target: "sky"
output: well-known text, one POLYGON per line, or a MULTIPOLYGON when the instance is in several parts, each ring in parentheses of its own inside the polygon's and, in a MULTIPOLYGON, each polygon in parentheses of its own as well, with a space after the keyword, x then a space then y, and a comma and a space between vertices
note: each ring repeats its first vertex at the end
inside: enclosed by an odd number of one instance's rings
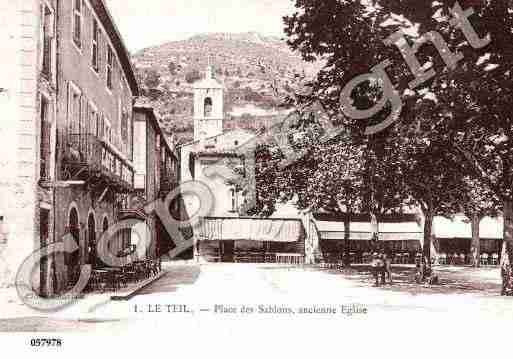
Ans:
POLYGON ((146 0, 142 1, 130 0, 106 0, 106 1, 128 49, 133 52, 149 46, 158 45, 166 42, 184 39, 198 33, 222 32, 237 33, 255 31, 263 34, 283 36, 283 27, 282 17, 293 12, 295 1, 291 0, 146 0))

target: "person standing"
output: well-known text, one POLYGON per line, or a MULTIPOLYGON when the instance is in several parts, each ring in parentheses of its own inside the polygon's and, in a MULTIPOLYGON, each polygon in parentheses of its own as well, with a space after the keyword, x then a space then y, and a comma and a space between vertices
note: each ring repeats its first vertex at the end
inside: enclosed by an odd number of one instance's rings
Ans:
POLYGON ((386 273, 386 276, 389 283, 392 284, 392 272, 391 268, 392 262, 392 256, 393 256, 392 252, 389 248, 385 248, 384 255, 384 273, 386 273))
POLYGON ((378 287, 380 286, 380 276, 381 278, 381 282, 384 283, 384 263, 382 258, 381 255, 376 252, 374 254, 373 252, 373 257, 371 265, 372 267, 372 273, 375 280, 375 286, 378 287))
POLYGON ((511 295, 512 293, 512 274, 511 265, 509 262, 509 258, 506 252, 504 250, 504 254, 501 259, 501 269, 502 285, 501 296, 511 295))

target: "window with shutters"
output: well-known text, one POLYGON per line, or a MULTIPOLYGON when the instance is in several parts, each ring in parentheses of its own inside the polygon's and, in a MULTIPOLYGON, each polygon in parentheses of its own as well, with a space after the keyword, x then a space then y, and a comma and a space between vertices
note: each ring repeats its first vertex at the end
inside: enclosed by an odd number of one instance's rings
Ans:
POLYGON ((92 102, 89 106, 90 110, 89 112, 88 129, 88 134, 98 136, 98 127, 97 129, 98 123, 98 112, 92 102))
POLYGON ((103 138, 104 134, 104 122, 102 117, 98 112, 96 115, 96 135, 99 139, 103 138))
POLYGON ((92 52, 91 65, 93 69, 97 72, 99 71, 98 54, 99 28, 98 23, 96 19, 93 19, 92 31, 92 52))
POLYGON ((124 110, 123 110, 121 118, 121 138, 124 145, 125 146, 129 145, 128 144, 129 132, 129 117, 128 113, 124 110))
POLYGON ((104 140, 110 144, 112 144, 112 131, 110 121, 109 122, 106 118, 104 121, 104 140))
POLYGON ((43 6, 42 21, 42 72, 50 81, 52 78, 52 72, 54 60, 55 57, 53 53, 54 49, 53 42, 54 44, 54 16, 52 11, 47 5, 43 6))
POLYGON ((113 80, 113 59, 114 57, 113 52, 110 46, 108 46, 107 53, 106 75, 107 79, 107 87, 112 90, 113 80))
POLYGON ((83 6, 82 1, 84 0, 73 0, 73 41, 78 48, 81 48, 82 42, 81 44, 82 28, 82 14, 83 6))
POLYGON ((235 188, 231 188, 230 190, 231 196, 232 208, 231 212, 236 212, 237 210, 237 203, 236 192, 235 188))
POLYGON ((69 110, 68 123, 68 133, 73 135, 80 134, 81 130, 81 113, 82 109, 81 98, 81 94, 77 87, 70 84, 69 98, 69 102, 68 106, 69 110))
POLYGON ((49 101, 43 96, 41 96, 40 119, 41 136, 40 139, 40 179, 45 180, 50 179, 50 159, 51 155, 50 142, 50 133, 51 125, 49 113, 49 101))

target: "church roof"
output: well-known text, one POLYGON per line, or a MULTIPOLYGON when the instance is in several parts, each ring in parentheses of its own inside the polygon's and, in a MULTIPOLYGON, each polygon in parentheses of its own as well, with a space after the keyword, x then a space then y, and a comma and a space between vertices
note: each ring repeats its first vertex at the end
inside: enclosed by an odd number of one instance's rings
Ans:
MULTIPOLYGON (((220 144, 224 146, 221 147, 228 147, 230 148, 234 146, 226 146, 223 142, 224 137, 232 136, 237 134, 250 136, 257 136, 254 132, 239 128, 223 131, 223 133, 205 138, 203 142, 207 143, 212 141, 218 139, 220 144)), ((179 145, 176 147, 186 147, 202 143, 202 140, 194 140, 179 145)), ((244 143, 239 144, 244 146, 244 143)))

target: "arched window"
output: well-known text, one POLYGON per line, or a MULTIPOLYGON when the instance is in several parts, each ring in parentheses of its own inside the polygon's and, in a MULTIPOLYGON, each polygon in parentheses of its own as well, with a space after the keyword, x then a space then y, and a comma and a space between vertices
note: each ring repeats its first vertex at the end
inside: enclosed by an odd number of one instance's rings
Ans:
MULTIPOLYGON (((66 265, 68 266, 68 274, 69 280, 72 284, 78 278, 77 273, 79 269, 80 262, 80 258, 79 251, 77 250, 72 253, 68 253, 65 258, 66 265)), ((79 246, 80 240, 80 230, 79 217, 77 209, 73 207, 70 211, 68 220, 68 224, 69 232, 72 236, 74 240, 77 248, 79 246)))
POLYGON ((212 114, 212 105, 213 107, 212 99, 209 97, 207 97, 204 102, 204 117, 210 117, 212 114))

